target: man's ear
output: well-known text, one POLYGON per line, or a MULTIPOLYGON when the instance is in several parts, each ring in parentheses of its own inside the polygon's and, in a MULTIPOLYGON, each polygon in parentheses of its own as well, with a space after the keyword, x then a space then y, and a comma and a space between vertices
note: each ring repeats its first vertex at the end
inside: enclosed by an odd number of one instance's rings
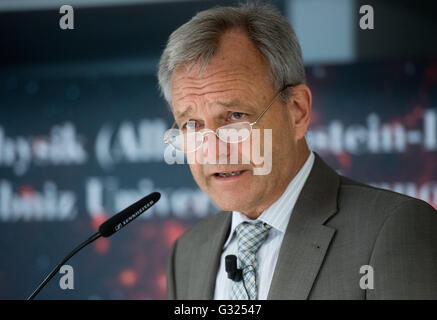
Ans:
POLYGON ((312 96, 311 91, 307 85, 302 84, 296 86, 292 88, 290 94, 287 104, 289 114, 291 119, 296 141, 302 139, 307 131, 310 121, 311 112, 312 104, 312 96))

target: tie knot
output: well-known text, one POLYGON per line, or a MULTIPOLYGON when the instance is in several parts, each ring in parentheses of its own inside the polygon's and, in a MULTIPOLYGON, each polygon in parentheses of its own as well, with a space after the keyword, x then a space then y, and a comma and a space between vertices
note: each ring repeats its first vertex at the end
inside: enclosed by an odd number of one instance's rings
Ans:
POLYGON ((239 251, 249 251, 253 253, 256 253, 262 244, 266 239, 268 235, 268 231, 272 228, 268 224, 260 222, 253 224, 244 222, 237 226, 236 230, 238 241, 238 245, 239 251))

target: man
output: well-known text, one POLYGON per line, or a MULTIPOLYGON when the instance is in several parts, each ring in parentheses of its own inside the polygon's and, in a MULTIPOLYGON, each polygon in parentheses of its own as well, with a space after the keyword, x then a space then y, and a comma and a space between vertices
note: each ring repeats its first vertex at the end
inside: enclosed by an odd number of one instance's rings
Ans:
POLYGON ((220 7, 201 12, 171 35, 162 56, 158 75, 161 89, 173 112, 178 129, 174 128, 166 138, 167 142, 195 157, 189 165, 195 181, 223 210, 190 229, 175 242, 170 256, 167 275, 168 299, 423 299, 437 299, 437 216, 435 210, 425 202, 399 194, 358 183, 337 174, 315 153, 309 150, 305 138, 311 115, 311 91, 306 85, 300 47, 293 31, 286 19, 270 6, 255 4, 236 8, 220 7), (262 157, 252 154, 243 147, 244 140, 228 141, 223 137, 224 128, 245 127, 253 136, 256 128, 272 140, 261 138, 261 151, 272 150, 271 168, 266 174, 255 174, 262 157), (237 150, 239 157, 250 161, 236 163, 219 161, 231 159, 231 150, 237 150), (226 271, 226 257, 237 257, 237 263, 230 261, 226 271))

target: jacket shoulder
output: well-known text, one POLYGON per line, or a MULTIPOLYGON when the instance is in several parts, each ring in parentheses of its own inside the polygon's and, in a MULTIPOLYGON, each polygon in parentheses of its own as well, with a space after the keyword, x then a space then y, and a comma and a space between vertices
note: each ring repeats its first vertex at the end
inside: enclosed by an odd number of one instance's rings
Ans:
POLYGON ((425 201, 403 194, 389 190, 376 187, 356 181, 344 176, 340 176, 340 185, 339 202, 353 202, 356 209, 360 207, 377 211, 384 215, 396 214, 396 212, 401 211, 408 208, 412 212, 424 211, 431 212, 436 212, 434 208, 425 201))

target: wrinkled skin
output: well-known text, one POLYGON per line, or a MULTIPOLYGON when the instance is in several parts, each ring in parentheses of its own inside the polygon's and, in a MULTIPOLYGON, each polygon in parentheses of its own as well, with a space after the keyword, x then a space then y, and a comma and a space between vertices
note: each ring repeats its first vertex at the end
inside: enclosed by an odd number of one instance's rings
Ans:
MULTIPOLYGON (((199 64, 190 66, 182 65, 176 68, 172 77, 172 106, 176 121, 180 129, 189 120, 195 120, 196 129, 209 129, 214 130, 223 125, 237 121, 254 121, 272 100, 277 93, 268 77, 269 69, 260 54, 242 30, 236 29, 226 32, 221 38, 217 54, 212 58, 204 72, 199 72, 199 64)), ((256 165, 249 154, 240 155, 251 159, 251 164, 204 164, 196 163, 190 164, 190 170, 199 187, 211 197, 222 210, 238 211, 255 220, 264 210, 275 202, 281 195, 307 159, 309 152, 304 136, 309 125, 311 108, 311 93, 307 85, 299 85, 293 88, 293 93, 285 104, 279 97, 254 128, 263 129, 272 129, 272 169, 268 175, 253 175, 253 169, 256 165), (224 181, 214 174, 218 172, 248 170, 238 177, 224 181)), ((196 151, 198 157, 208 157, 214 147, 217 157, 229 156, 229 147, 220 149, 228 152, 219 154, 220 141, 214 134, 208 134, 202 147, 196 151)), ((240 145, 239 152, 243 150, 240 145)))

